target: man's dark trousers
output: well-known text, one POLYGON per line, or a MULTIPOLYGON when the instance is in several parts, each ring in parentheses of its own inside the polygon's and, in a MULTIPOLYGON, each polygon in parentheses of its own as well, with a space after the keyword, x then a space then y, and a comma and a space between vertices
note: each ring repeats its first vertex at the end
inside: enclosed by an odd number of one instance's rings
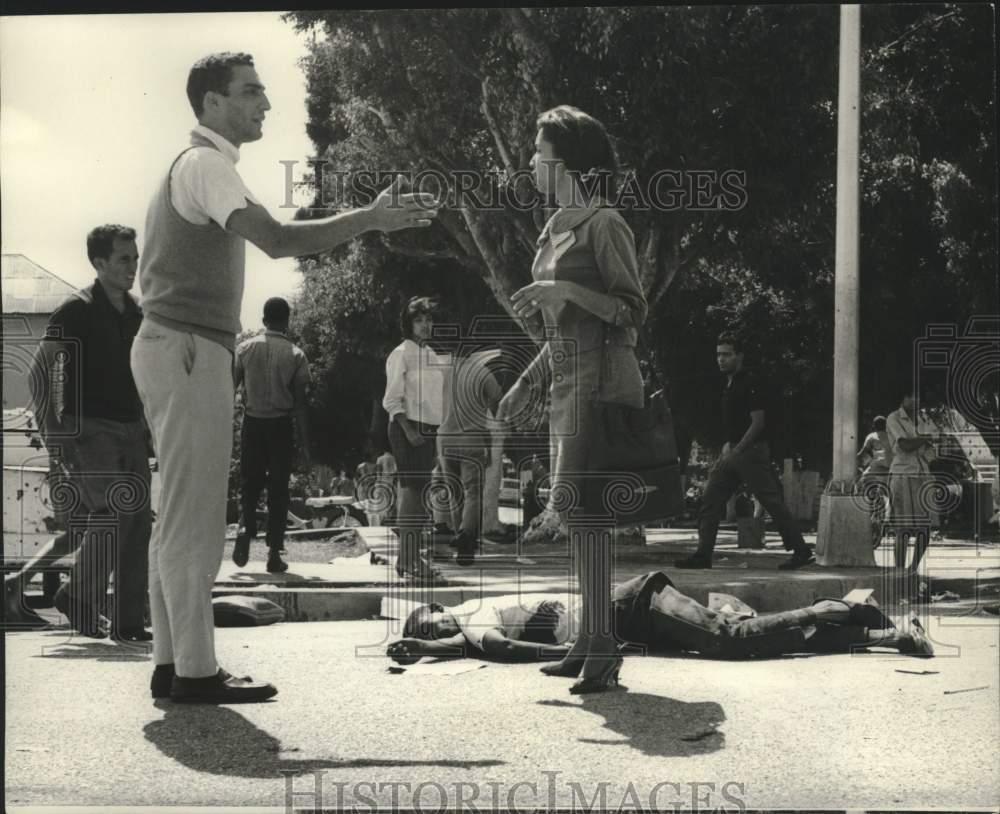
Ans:
POLYGON ((80 546, 69 582, 57 592, 66 598, 74 625, 90 629, 96 626, 98 614, 105 600, 110 573, 114 571, 114 629, 121 633, 143 630, 147 588, 148 554, 151 531, 150 490, 151 479, 148 462, 145 426, 140 422, 122 422, 98 418, 84 418, 81 422, 79 435, 62 442, 69 483, 57 488, 59 496, 53 495, 53 502, 69 503, 69 531, 74 547, 80 546))
POLYGON ((725 511, 726 504, 743 482, 747 485, 773 519, 782 538, 785 548, 792 551, 802 549, 806 545, 796 522, 782 501, 779 486, 771 468, 769 446, 766 441, 760 441, 741 452, 732 454, 711 471, 703 496, 699 519, 699 546, 695 557, 711 558, 716 541, 718 527, 725 511))
POLYGON ((266 538, 269 548, 276 552, 283 546, 289 503, 289 481, 293 458, 293 425, 291 416, 259 419, 245 414, 241 434, 241 508, 244 527, 252 536, 256 536, 256 507, 262 488, 267 487, 268 520, 266 538))

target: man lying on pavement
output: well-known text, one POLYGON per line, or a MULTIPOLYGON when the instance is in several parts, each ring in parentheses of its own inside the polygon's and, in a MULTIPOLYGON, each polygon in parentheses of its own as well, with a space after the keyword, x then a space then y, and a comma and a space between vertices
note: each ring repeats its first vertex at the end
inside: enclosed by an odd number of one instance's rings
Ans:
MULTIPOLYGON (((907 631, 899 631, 875 605, 835 599, 819 599, 810 607, 759 616, 737 600, 732 601, 743 611, 709 609, 677 590, 664 572, 650 572, 619 585, 613 592, 614 624, 619 640, 646 647, 652 651, 692 651, 709 658, 741 659, 799 653, 846 653, 873 647, 893 648, 902 654, 931 657, 934 650, 915 615, 910 616, 907 631)), ((548 660, 564 657, 580 623, 578 597, 558 594, 523 594, 478 598, 449 609, 434 603, 417 607, 407 618, 401 639, 388 645, 387 655, 400 664, 411 664, 424 656, 447 657, 477 656, 510 661, 548 660)))

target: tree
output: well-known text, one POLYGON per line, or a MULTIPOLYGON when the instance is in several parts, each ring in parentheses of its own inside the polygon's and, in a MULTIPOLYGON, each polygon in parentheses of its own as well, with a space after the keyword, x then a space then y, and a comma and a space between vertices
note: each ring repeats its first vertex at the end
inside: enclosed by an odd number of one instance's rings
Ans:
MULTIPOLYGON (((832 351, 837 51, 836 6, 715 6, 294 12, 287 18, 300 29, 321 30, 304 64, 309 90, 310 133, 318 156, 350 183, 320 183, 315 209, 364 202, 365 170, 476 172, 472 192, 482 200, 501 192, 498 207, 449 206, 432 230, 386 239, 384 259, 404 257, 454 271, 454 280, 478 280, 508 314, 510 293, 529 281, 530 261, 546 210, 514 205, 531 199, 523 173, 531 156, 535 116, 556 103, 570 102, 601 118, 613 135, 622 163, 635 177, 625 185, 625 213, 636 235, 644 288, 651 305, 644 368, 669 384, 678 425, 685 436, 711 442, 717 423, 705 405, 715 402, 714 339, 720 329, 736 327, 751 341, 754 362, 772 376, 783 399, 785 420, 777 455, 801 453, 812 466, 829 466, 833 392, 832 351), (743 172, 742 194, 721 198, 721 183, 707 181, 705 201, 696 196, 700 170, 743 172), (653 179, 686 196, 683 206, 645 207, 653 179)), ((964 322, 965 315, 995 310, 996 218, 992 19, 990 9, 964 5, 865 7, 863 20, 862 221, 862 410, 883 412, 892 406, 891 392, 911 371, 913 341, 933 321, 964 322)))

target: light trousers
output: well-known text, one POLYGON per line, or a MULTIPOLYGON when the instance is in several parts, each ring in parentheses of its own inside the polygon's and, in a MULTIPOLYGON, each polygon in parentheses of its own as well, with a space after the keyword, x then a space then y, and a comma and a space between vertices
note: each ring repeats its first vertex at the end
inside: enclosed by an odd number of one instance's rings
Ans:
POLYGON ((194 334, 176 331, 146 319, 135 339, 131 357, 132 370, 154 440, 161 475, 162 491, 149 552, 149 588, 155 665, 174 663, 176 674, 183 677, 208 677, 218 672, 214 646, 214 622, 211 592, 222 560, 226 526, 226 506, 233 431, 233 402, 232 353, 221 345, 194 334))

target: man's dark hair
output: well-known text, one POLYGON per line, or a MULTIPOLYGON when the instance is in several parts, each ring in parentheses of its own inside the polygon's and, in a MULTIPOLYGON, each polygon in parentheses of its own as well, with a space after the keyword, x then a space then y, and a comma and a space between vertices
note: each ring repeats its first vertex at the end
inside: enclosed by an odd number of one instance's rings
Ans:
POLYGON ((280 324, 287 323, 290 317, 291 310, 288 302, 284 299, 280 297, 271 297, 265 303, 263 309, 263 322, 266 324, 280 324))
POLYGON ((406 621, 402 632, 403 638, 413 638, 425 640, 431 640, 433 632, 431 622, 432 613, 444 612, 444 607, 436 602, 420 606, 410 613, 406 621))
POLYGON ((434 317, 439 310, 437 301, 433 298, 426 296, 417 296, 409 299, 402 309, 399 324, 401 333, 404 339, 412 338, 412 330, 414 319, 419 315, 429 315, 434 317))
POLYGON ((613 145, 603 124, 595 118, 573 106, 561 105, 541 113, 535 124, 545 140, 552 144, 555 157, 563 161, 567 169, 582 181, 586 180, 585 190, 596 191, 601 197, 608 198, 614 193, 616 187, 615 176, 618 170, 618 164, 613 145))
POLYGON ((729 333, 723 333, 717 338, 716 343, 717 346, 728 345, 732 347, 735 354, 742 354, 744 351, 744 344, 735 334, 729 333))
POLYGON ((874 418, 872 422, 872 429, 877 432, 886 430, 886 421, 887 421, 885 416, 879 415, 874 418))
POLYGON ((98 258, 108 259, 113 251, 113 244, 116 239, 127 240, 135 240, 137 232, 133 228, 115 224, 104 224, 91 230, 87 237, 87 251, 88 257, 91 262, 98 258))
POLYGON ((204 94, 211 91, 226 95, 232 78, 232 70, 234 66, 242 65, 254 67, 253 57, 247 53, 219 52, 199 59, 190 70, 186 90, 189 101, 197 117, 202 115, 204 108, 204 94))

